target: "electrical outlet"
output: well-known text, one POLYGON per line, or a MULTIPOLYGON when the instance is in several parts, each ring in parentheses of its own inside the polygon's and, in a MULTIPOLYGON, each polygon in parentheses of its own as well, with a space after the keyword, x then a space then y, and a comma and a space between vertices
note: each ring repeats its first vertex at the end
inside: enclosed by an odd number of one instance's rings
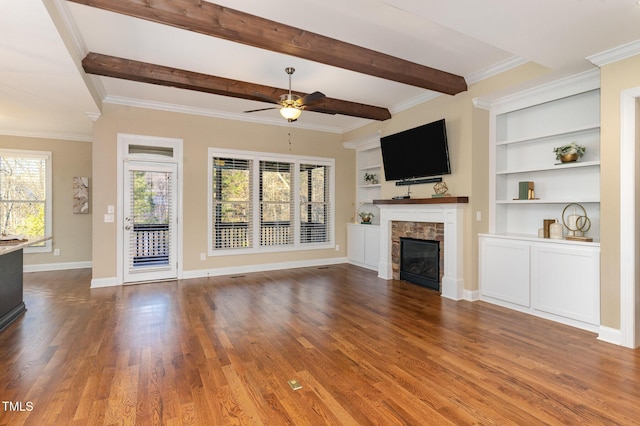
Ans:
POLYGON ((335 250, 338 251, 340 250, 340 247, 337 243, 335 246, 335 250))
POLYGON ((200 252, 200 260, 202 261, 206 260, 206 253, 202 252, 201 254, 200 252))
POLYGON ((60 254, 60 250, 61 249, 57 248, 55 249, 54 250, 54 256, 59 256, 60 254))

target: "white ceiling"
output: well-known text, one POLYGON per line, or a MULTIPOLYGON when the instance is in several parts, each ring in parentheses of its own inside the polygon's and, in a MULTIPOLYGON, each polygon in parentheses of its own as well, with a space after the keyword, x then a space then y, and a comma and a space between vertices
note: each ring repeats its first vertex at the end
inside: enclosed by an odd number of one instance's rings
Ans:
MULTIPOLYGON (((309 93, 319 89, 329 97, 389 108, 394 113, 436 95, 426 90, 137 19, 62 0, 0 0, 0 134, 55 136, 72 139, 89 140, 92 126, 89 116, 99 114, 101 101, 128 104, 286 125, 276 110, 244 115, 244 110, 266 107, 270 104, 84 74, 78 63, 88 51, 147 62, 270 86, 286 88, 289 82, 283 68, 290 66, 297 68, 292 82, 294 91, 309 93)), ((298 1, 216 0, 218 4, 463 76, 471 83, 510 66, 532 61, 549 68, 555 76, 567 75, 593 68, 587 57, 640 39, 640 7, 635 0, 538 0, 531 2, 508 0, 348 0, 298 1)), ((342 132, 367 124, 367 120, 338 115, 334 116, 306 111, 294 126, 342 132)))

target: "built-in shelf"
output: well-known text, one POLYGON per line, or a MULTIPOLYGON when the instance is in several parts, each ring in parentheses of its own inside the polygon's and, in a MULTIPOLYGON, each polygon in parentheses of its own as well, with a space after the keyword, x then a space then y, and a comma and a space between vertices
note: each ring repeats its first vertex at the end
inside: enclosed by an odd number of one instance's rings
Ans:
POLYGON ((378 132, 354 141, 345 142, 343 147, 348 148, 355 149, 356 153, 356 178, 355 182, 356 194, 354 220, 360 212, 368 212, 373 213, 373 223, 377 224, 379 220, 379 212, 377 207, 373 204, 373 200, 380 198, 381 192, 383 175, 382 158, 380 144, 380 133, 378 132), (378 183, 370 183, 365 180, 365 175, 372 175, 378 183))
POLYGON ((364 166, 360 168, 361 171, 365 171, 375 169, 381 169, 382 165, 380 164, 374 164, 372 165, 364 166))
POLYGON ((479 234, 478 282, 480 299, 513 309, 591 331, 597 331, 600 323, 600 109, 599 74, 597 70, 575 76, 561 84, 556 82, 496 101, 490 111, 491 141, 490 154, 489 233, 479 234), (578 203, 583 206, 591 223, 587 235, 592 242, 537 237, 546 219, 562 223, 567 204, 578 203), (554 149, 574 141, 586 148, 584 156, 575 163, 557 163, 554 149), (521 182, 533 183, 535 199, 527 200, 517 199, 521 182))
POLYGON ((586 199, 578 198, 574 198, 570 199, 543 199, 521 200, 517 199, 511 200, 496 200, 496 204, 552 204, 556 204, 585 203, 600 203, 599 199, 593 198, 584 198, 586 199))
POLYGON ((549 243, 565 245, 574 245, 580 247, 600 247, 600 240, 595 240, 591 242, 586 242, 562 239, 541 238, 536 235, 524 234, 513 234, 479 234, 479 236, 499 239, 510 240, 524 240, 532 242, 545 243, 549 243))
POLYGON ((555 138, 567 135, 573 135, 578 133, 595 131, 599 131, 600 127, 600 123, 594 123, 584 126, 580 126, 569 128, 556 132, 544 132, 530 136, 498 141, 496 142, 496 146, 507 145, 528 142, 535 142, 544 139, 555 138))
POLYGON ((506 170, 502 170, 496 171, 496 175, 503 175, 524 173, 528 173, 541 171, 556 170, 573 168, 592 167, 600 167, 600 161, 598 160, 596 161, 592 161, 564 163, 555 163, 551 166, 541 167, 527 167, 516 169, 506 170))
MULTIPOLYGON (((499 110, 491 112, 493 142, 490 160, 491 180, 490 205, 490 229, 492 233, 505 234, 535 234, 542 225, 544 219, 557 218, 562 214, 562 204, 576 203, 587 204, 587 213, 593 224, 588 236, 599 239, 600 191, 600 96, 598 88, 582 91, 567 96, 566 92, 558 98, 527 106, 520 103, 512 110, 504 104, 499 110), (586 147, 585 155, 576 162, 562 163, 555 159, 554 149, 573 141, 586 147), (520 182, 534 182, 535 200, 518 200, 520 182)), ((592 81, 595 86, 600 80, 594 77, 592 81)))

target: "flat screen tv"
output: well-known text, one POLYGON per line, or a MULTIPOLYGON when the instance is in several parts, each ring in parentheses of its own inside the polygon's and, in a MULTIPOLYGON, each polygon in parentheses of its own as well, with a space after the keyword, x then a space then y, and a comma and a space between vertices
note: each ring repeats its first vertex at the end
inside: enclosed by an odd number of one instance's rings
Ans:
POLYGON ((386 181, 403 180, 444 175, 451 173, 448 148, 445 120, 441 119, 437 121, 381 138, 381 148, 385 177, 386 181))

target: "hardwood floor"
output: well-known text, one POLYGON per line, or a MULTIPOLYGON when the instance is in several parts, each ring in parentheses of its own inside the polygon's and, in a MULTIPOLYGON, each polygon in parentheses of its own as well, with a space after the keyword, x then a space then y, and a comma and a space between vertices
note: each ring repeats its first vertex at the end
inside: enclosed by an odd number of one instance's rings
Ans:
POLYGON ((492 424, 501 425, 640 424, 640 352, 597 341, 596 335, 480 302, 450 301, 427 289, 403 282, 379 280, 373 272, 348 265, 322 267, 89 290, 90 271, 82 270, 25 274, 26 314, 0 334, 0 425, 186 424, 211 425, 387 425, 492 424), (303 388, 293 391, 287 381, 297 379, 303 388))

